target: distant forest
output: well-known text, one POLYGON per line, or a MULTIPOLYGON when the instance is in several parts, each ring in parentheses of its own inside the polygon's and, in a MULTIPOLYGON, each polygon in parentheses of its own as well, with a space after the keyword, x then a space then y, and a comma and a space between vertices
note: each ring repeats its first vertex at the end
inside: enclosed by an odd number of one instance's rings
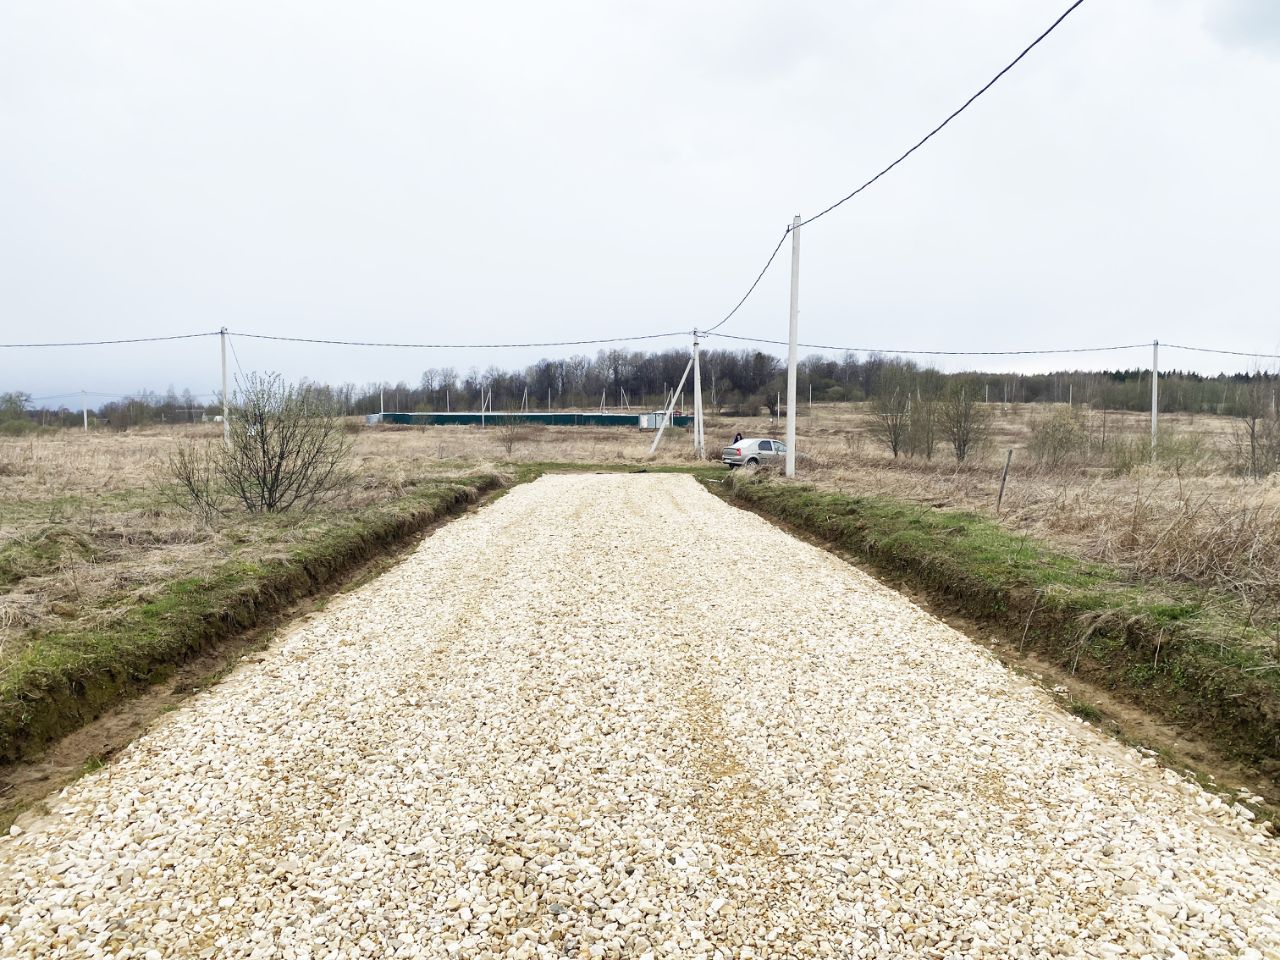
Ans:
MULTIPOLYGON (((542 360, 522 370, 429 368, 416 383, 321 386, 341 409, 350 414, 377 413, 384 402, 386 411, 479 410, 483 391, 494 411, 527 409, 608 408, 654 409, 660 407, 679 381, 689 357, 687 350, 653 352, 608 350, 591 357, 580 355, 561 360, 542 360)), ((1150 409, 1150 370, 1136 369, 1105 371, 1064 371, 1040 374, 946 373, 898 356, 847 354, 838 358, 814 355, 799 362, 798 392, 802 401, 828 402, 863 402, 900 391, 922 396, 938 395, 959 382, 983 400, 995 403, 1069 403, 1088 405, 1095 409, 1143 411, 1150 409)), ((703 392, 708 412, 727 415, 776 414, 778 394, 785 391, 785 365, 778 357, 759 351, 704 350, 702 354, 703 392)), ((1247 394, 1274 393, 1280 377, 1273 373, 1243 373, 1210 377, 1173 369, 1160 374, 1160 411, 1238 414, 1247 394)), ((195 421, 221 412, 218 402, 171 390, 164 394, 148 391, 109 402, 91 402, 90 417, 118 429, 151 424, 195 421)), ((9 425, 8 432, 36 426, 77 426, 82 421, 79 406, 44 407, 19 393, 0 394, 0 420, 9 425)), ((691 383, 685 383, 683 405, 692 407, 691 383)))

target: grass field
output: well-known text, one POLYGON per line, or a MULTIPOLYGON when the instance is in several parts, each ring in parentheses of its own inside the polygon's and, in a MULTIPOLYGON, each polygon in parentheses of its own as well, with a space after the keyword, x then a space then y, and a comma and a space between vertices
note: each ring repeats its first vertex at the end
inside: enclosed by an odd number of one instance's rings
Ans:
MULTIPOLYGON (((806 408, 799 420, 799 478, 821 492, 857 498, 880 497, 886 513, 918 527, 912 550, 937 550, 939 561, 955 562, 977 548, 984 576, 1013 576, 1005 567, 1011 556, 1046 556, 1033 580, 1060 579, 1077 592, 1092 589, 1071 580, 1079 572, 1105 566, 1095 604, 1098 609, 1162 608, 1169 617, 1185 592, 1193 591, 1199 624, 1228 622, 1240 628, 1219 631, 1222 643, 1250 646, 1249 667, 1268 677, 1280 651, 1280 483, 1243 478, 1231 469, 1234 424, 1224 417, 1164 416, 1163 462, 1152 467, 1147 461, 1147 420, 1138 414, 1086 414, 1088 447, 1055 469, 1036 464, 1029 450, 1034 424, 1050 410, 993 406, 992 437, 975 456, 958 465, 941 444, 932 458, 893 458, 876 439, 868 411, 845 403, 806 408), (1001 468, 1011 448, 1013 463, 1000 515, 994 512, 1001 468)), ((263 517, 232 516, 210 525, 175 505, 167 492, 167 456, 187 439, 217 439, 217 428, 200 426, 86 435, 73 430, 0 440, 0 684, 11 685, 54 643, 65 657, 68 635, 92 644, 94 637, 117 638, 138 612, 184 601, 174 590, 192 585, 188 600, 260 575, 269 567, 320 550, 339 531, 353 532, 431 494, 452 478, 475 472, 512 476, 525 465, 696 466, 687 430, 669 431, 655 460, 647 455, 653 436, 633 429, 522 426, 515 430, 464 427, 361 428, 355 436, 356 485, 323 509, 263 517)), ((713 457, 738 429, 748 436, 779 436, 783 428, 767 419, 711 418, 707 438, 713 457)))
MULTIPOLYGON (((168 501, 164 493, 166 457, 190 436, 217 436, 214 427, 85 434, 73 431, 0 441, 0 667, 20 649, 23 635, 69 621, 107 618, 145 594, 151 585, 247 554, 266 559, 320 534, 333 519, 394 498, 423 479, 518 462, 644 463, 653 435, 632 430, 525 426, 513 437, 498 430, 455 427, 371 429, 356 436, 357 486, 327 510, 206 526, 168 501)), ((799 417, 800 478, 819 487, 853 495, 879 494, 933 509, 961 509, 993 518, 1005 449, 1015 453, 998 523, 1006 529, 1038 539, 1083 559, 1104 561, 1130 570, 1134 576, 1159 575, 1215 586, 1257 607, 1261 622, 1271 619, 1276 598, 1267 589, 1280 583, 1280 480, 1255 481, 1227 471, 1233 422, 1223 417, 1165 416, 1162 430, 1181 443, 1176 460, 1162 466, 1110 467, 1106 449, 1079 463, 1052 470, 1036 466, 1026 453, 1032 423, 1047 411, 1012 406, 995 415, 992 439, 979 456, 959 466, 941 446, 932 459, 892 457, 871 436, 869 415, 851 405, 821 405, 799 417)), ((781 434, 769 419, 708 419, 708 443, 713 455, 738 429, 750 436, 781 434)), ((1110 412, 1106 438, 1112 449, 1147 441, 1145 415, 1110 412)), ((672 429, 663 440, 657 462, 694 464, 688 432, 672 429)))

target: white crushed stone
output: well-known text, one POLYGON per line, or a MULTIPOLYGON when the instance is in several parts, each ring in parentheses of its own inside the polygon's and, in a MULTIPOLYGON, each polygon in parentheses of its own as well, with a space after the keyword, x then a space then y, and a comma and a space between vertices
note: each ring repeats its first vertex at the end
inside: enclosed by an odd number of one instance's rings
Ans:
POLYGON ((298 624, 266 655, 169 717, 110 764, 51 799, 53 813, 0 842, 0 955, 7 958, 685 957, 1280 957, 1280 856, 1274 843, 1218 799, 1082 725, 971 642, 846 564, 718 501, 685 476, 548 476, 441 530, 399 567, 298 624))

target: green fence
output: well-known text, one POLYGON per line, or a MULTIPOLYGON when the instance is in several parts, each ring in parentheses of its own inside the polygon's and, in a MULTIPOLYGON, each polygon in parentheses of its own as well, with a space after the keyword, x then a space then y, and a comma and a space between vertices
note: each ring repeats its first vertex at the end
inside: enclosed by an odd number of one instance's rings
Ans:
MULTIPOLYGON (((435 425, 470 425, 493 426, 512 421, 530 424, 576 426, 606 426, 638 428, 643 425, 655 429, 661 414, 644 413, 500 412, 496 413, 458 412, 405 413, 399 412, 367 415, 366 424, 377 423, 420 426, 435 425)), ((670 426, 689 427, 693 420, 691 416, 672 415, 670 426)))

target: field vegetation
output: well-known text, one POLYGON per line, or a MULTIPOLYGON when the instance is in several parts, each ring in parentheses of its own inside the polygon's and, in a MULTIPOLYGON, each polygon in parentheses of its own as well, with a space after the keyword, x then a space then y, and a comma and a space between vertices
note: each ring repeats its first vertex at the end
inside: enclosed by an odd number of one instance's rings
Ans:
MULTIPOLYGON (((1171 654, 1174 634, 1217 663, 1231 662, 1239 675, 1264 686, 1280 680, 1280 479, 1274 471, 1275 418, 1263 396, 1255 416, 1166 412, 1154 464, 1146 414, 1063 404, 1006 404, 979 400, 976 381, 912 382, 895 401, 805 403, 799 412, 799 468, 809 507, 837 514, 855 500, 882 545, 935 570, 961 568, 986 582, 1019 588, 1042 616, 1068 596, 1059 636, 1102 640, 1121 622, 1154 626, 1154 647, 1141 653, 1153 667, 1171 654), (995 508, 1007 452, 1013 460, 999 512, 995 508)), ((141 429, 40 429, 0 440, 0 685, 25 704, 35 702, 68 665, 104 662, 132 645, 140 650, 134 680, 155 670, 153 654, 174 655, 156 636, 186 636, 179 649, 209 638, 173 625, 185 610, 201 623, 218 620, 219 598, 252 608, 255 584, 302 573, 311 590, 344 552, 369 553, 419 524, 476 497, 493 479, 576 465, 622 469, 696 468, 688 431, 670 430, 655 461, 647 457, 653 434, 630 429, 551 427, 516 421, 497 427, 368 427, 349 417, 342 426, 340 461, 351 479, 304 509, 250 512, 246 504, 210 512, 184 506, 171 465, 186 451, 220 444, 221 427, 211 424, 169 424, 141 429)), ((772 416, 721 415, 707 422, 711 457, 732 435, 779 436, 783 426, 772 416)), ((1196 696, 1230 695, 1195 686, 1196 696)), ((709 465, 708 479, 723 478, 724 470, 709 465)))

